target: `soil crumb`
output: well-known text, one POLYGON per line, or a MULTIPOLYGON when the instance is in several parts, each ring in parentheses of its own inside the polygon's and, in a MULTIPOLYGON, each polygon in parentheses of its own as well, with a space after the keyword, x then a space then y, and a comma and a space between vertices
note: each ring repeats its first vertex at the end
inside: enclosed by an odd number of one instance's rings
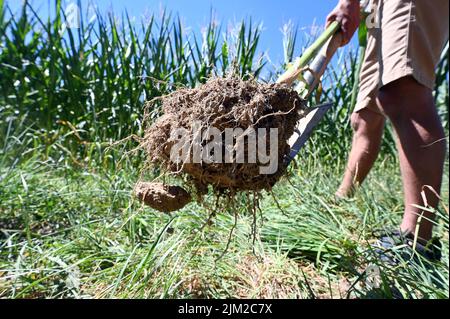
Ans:
POLYGON ((187 205, 191 201, 191 197, 187 191, 182 188, 178 186, 173 186, 165 185, 162 183, 142 182, 138 182, 135 187, 135 193, 137 197, 140 201, 153 208, 159 211, 166 213, 175 211, 180 209, 187 205))

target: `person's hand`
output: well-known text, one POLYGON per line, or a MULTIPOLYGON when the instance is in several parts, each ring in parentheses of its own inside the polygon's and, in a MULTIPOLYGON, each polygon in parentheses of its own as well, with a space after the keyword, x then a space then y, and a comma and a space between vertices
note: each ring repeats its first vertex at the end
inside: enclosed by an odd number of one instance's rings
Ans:
POLYGON ((359 26, 360 20, 360 4, 359 0, 339 0, 339 2, 335 9, 328 15, 326 24, 327 28, 332 22, 337 21, 341 23, 341 31, 343 36, 343 40, 341 46, 343 46, 349 43, 353 35, 359 26))

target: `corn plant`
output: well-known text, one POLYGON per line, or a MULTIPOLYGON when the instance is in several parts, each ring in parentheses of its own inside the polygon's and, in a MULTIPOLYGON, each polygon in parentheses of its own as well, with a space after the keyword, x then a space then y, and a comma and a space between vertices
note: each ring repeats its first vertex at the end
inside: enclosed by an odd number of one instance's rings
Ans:
MULTIPOLYGON (((85 8, 77 1, 82 12, 79 29, 69 28, 65 25, 66 18, 61 0, 52 2, 55 15, 42 18, 29 1, 25 1, 17 13, 12 13, 7 4, 2 0, 0 6, 0 137, 5 138, 8 126, 15 132, 21 123, 35 132, 30 137, 34 146, 39 145, 47 156, 60 157, 91 158, 94 153, 101 154, 107 144, 135 134, 143 134, 143 103, 180 87, 192 87, 204 82, 212 75, 222 76, 229 72, 233 72, 244 78, 265 76, 265 81, 273 81, 291 61, 300 56, 318 34, 314 32, 302 32, 301 38, 292 24, 284 27, 283 45, 286 59, 281 65, 271 64, 258 46, 261 34, 261 26, 248 19, 226 29, 211 16, 209 23, 199 32, 188 32, 179 17, 166 11, 138 20, 130 17, 127 12, 117 15, 113 13, 102 14, 98 9, 85 8)), ((362 54, 346 48, 342 50, 324 77, 322 85, 309 102, 313 105, 326 101, 333 101, 335 105, 318 128, 307 148, 309 152, 318 152, 329 161, 345 157, 351 142, 350 116, 355 98, 355 91, 362 54)), ((448 45, 438 68, 436 101, 447 129, 448 122, 448 45)), ((388 130, 384 140, 382 152, 395 153, 395 146, 392 130, 388 130)), ((161 115, 156 103, 151 118, 161 115)))
MULTIPOLYGON (((43 132, 39 132, 41 143, 51 146, 64 135, 64 147, 72 152, 83 151, 80 156, 84 156, 93 143, 112 142, 142 131, 143 102, 165 94, 181 86, 192 87, 204 82, 209 77, 216 74, 220 76, 230 71, 231 65, 241 77, 258 77, 264 65, 262 58, 256 56, 261 29, 250 21, 239 22, 235 38, 222 38, 221 27, 212 20, 199 37, 197 33, 187 33, 179 18, 165 11, 159 16, 153 15, 136 23, 125 11, 119 18, 113 13, 103 15, 97 10, 94 18, 88 16, 89 10, 84 11, 79 0, 78 5, 84 13, 81 17, 79 29, 66 27, 63 7, 60 0, 54 2, 55 16, 43 20, 30 3, 25 0, 20 12, 14 14, 2 0, 0 8, 0 88, 1 126, 4 132, 8 122, 25 116, 27 125, 43 132)), ((155 109, 155 117, 159 111, 155 109)))

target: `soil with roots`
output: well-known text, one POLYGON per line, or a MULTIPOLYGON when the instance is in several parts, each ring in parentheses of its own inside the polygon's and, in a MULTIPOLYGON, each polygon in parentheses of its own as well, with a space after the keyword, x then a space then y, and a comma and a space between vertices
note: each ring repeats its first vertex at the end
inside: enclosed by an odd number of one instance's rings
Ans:
MULTIPOLYGON (((290 151, 289 140, 299 119, 304 115, 305 105, 304 100, 292 89, 280 84, 265 84, 252 80, 244 81, 236 77, 212 78, 202 85, 192 89, 180 89, 159 99, 164 114, 147 128, 141 143, 147 154, 149 163, 172 175, 182 176, 189 189, 195 190, 197 194, 206 194, 210 185, 215 192, 233 194, 242 191, 256 192, 271 189, 286 172, 286 158, 290 151), (267 160, 263 163, 258 154, 254 163, 248 161, 254 151, 249 145, 249 129, 256 133, 258 153, 265 142, 265 155, 269 154, 271 143, 275 142, 270 135, 269 129, 277 129, 277 147, 275 156, 277 165, 274 171, 269 174, 261 174, 261 168, 268 165, 267 160), (216 133, 220 132, 222 151, 214 150, 208 153, 214 160, 195 162, 194 158, 199 151, 196 145, 201 145, 201 149, 205 149, 213 140, 213 136, 203 134, 213 127, 216 133), (171 160, 172 147, 178 145, 180 136, 175 136, 173 132, 180 129, 187 133, 183 145, 188 152, 177 161, 171 160), (226 129, 242 129, 243 134, 234 136, 231 153, 226 142, 226 129), (244 162, 236 160, 239 147, 244 150, 245 158, 244 162), (260 132, 265 132, 265 139, 259 139, 260 132)), ((167 189, 159 188, 162 195, 148 197, 146 201, 148 205, 163 211, 159 199, 167 197, 167 189), (158 198, 158 203, 152 204, 150 198, 158 198)), ((172 207, 172 202, 167 200, 167 205, 172 207)))
POLYGON ((191 196, 182 188, 178 186, 173 186, 165 185, 162 183, 138 182, 135 187, 135 193, 139 200, 157 210, 168 213, 181 209, 191 201, 191 196))

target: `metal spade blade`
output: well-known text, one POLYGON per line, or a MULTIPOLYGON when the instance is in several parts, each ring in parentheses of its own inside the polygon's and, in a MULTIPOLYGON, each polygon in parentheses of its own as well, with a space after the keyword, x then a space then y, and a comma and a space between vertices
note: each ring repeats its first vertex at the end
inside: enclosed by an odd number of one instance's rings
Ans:
POLYGON ((327 103, 322 105, 312 108, 304 118, 300 119, 293 134, 288 142, 291 148, 290 153, 285 160, 285 164, 288 165, 293 160, 300 150, 304 145, 310 136, 313 130, 319 123, 322 119, 327 111, 332 107, 333 103, 327 103))

